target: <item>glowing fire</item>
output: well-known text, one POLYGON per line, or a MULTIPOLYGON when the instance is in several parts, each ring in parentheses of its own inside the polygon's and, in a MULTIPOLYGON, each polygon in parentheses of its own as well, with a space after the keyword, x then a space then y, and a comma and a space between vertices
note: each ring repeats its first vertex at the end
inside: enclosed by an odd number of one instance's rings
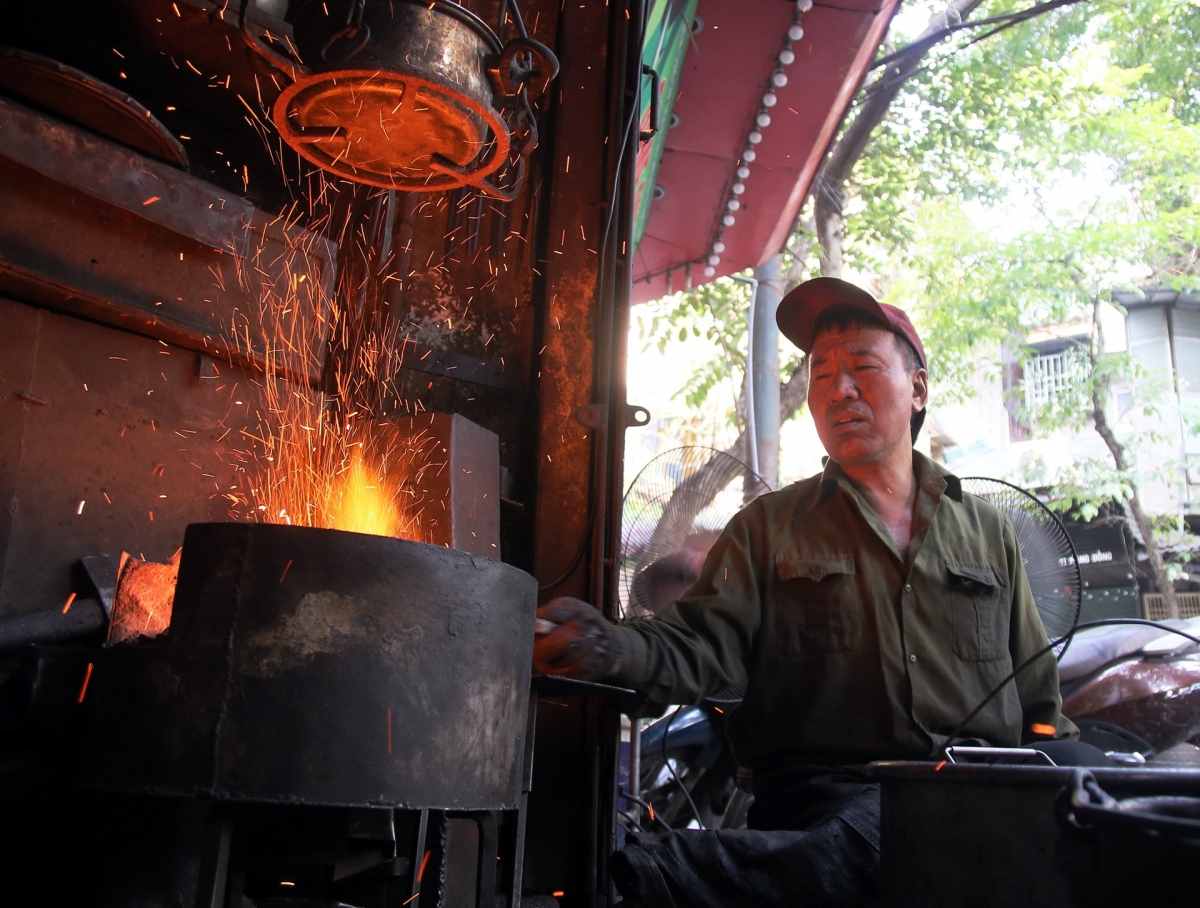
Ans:
MULTIPOLYGON (((256 521, 338 529, 426 541, 420 525, 421 502, 414 486, 426 464, 426 439, 404 435, 383 414, 404 405, 394 390, 403 350, 394 319, 355 311, 325 290, 313 256, 301 255, 296 248, 284 276, 271 281, 255 254, 247 258, 239 275, 244 289, 258 295, 259 312, 232 327, 242 353, 258 359, 263 371, 258 383, 263 404, 257 432, 243 432, 252 447, 243 452, 249 488, 245 496, 230 496, 235 516, 256 521), (298 377, 321 376, 318 388, 298 377)), ((420 404, 407 406, 410 413, 419 412, 420 404)))
POLYGON ((361 454, 357 452, 351 457, 349 468, 333 489, 327 511, 328 526, 337 529, 379 535, 396 535, 400 517, 393 495, 389 494, 370 473, 364 464, 361 454))

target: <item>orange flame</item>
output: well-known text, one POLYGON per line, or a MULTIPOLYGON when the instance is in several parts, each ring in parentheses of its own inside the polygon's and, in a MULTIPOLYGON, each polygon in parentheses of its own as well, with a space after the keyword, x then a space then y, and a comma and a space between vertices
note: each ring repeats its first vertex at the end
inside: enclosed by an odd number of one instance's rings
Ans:
POLYGON ((372 476, 364 464, 361 452, 356 451, 351 457, 348 469, 331 490, 330 502, 327 508, 327 525, 331 528, 369 534, 391 536, 398 535, 400 516, 393 493, 388 492, 378 477, 372 476))

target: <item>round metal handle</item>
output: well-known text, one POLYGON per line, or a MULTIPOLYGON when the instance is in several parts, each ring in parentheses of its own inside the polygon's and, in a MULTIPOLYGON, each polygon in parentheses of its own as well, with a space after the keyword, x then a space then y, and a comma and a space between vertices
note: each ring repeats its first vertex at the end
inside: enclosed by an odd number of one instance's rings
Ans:
POLYGON ((1085 770, 1075 769, 1069 787, 1065 793, 1068 805, 1064 818, 1069 826, 1079 829, 1085 829, 1093 825, 1111 825, 1125 828, 1179 835, 1191 838, 1200 837, 1200 799, 1192 797, 1168 796, 1116 799, 1102 789, 1093 775, 1085 770))
POLYGON ((366 0, 354 0, 347 13, 345 26, 329 38, 321 48, 320 54, 322 61, 346 64, 366 46, 371 39, 371 29, 363 23, 363 15, 365 11, 366 0), (340 49, 335 60, 330 59, 330 50, 343 41, 347 42, 344 48, 340 49))

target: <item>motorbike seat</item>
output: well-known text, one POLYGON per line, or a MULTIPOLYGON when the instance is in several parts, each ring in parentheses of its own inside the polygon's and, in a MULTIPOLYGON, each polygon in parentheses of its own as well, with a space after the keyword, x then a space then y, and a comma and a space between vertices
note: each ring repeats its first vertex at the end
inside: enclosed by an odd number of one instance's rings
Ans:
MULTIPOLYGON (((1165 635, 1160 628, 1137 625, 1123 626, 1107 626, 1087 629, 1077 634, 1064 654, 1059 666, 1060 682, 1073 681, 1090 675, 1111 663, 1138 655, 1147 645, 1157 641, 1165 635)), ((1170 619, 1160 623, 1183 630, 1195 636, 1200 636, 1200 618, 1187 619, 1170 619)), ((1180 642, 1186 644, 1186 639, 1181 637, 1180 642)))

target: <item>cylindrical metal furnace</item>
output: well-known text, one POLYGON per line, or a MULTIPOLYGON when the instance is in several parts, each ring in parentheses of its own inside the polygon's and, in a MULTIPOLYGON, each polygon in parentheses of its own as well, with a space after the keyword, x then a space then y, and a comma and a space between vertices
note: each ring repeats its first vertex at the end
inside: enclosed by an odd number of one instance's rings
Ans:
POLYGON ((90 710, 82 776, 89 787, 246 801, 459 809, 510 809, 519 803, 537 582, 516 568, 483 557, 393 538, 302 527, 231 523, 191 525, 187 530, 170 631, 155 643, 107 650, 96 664, 88 695, 90 710))

